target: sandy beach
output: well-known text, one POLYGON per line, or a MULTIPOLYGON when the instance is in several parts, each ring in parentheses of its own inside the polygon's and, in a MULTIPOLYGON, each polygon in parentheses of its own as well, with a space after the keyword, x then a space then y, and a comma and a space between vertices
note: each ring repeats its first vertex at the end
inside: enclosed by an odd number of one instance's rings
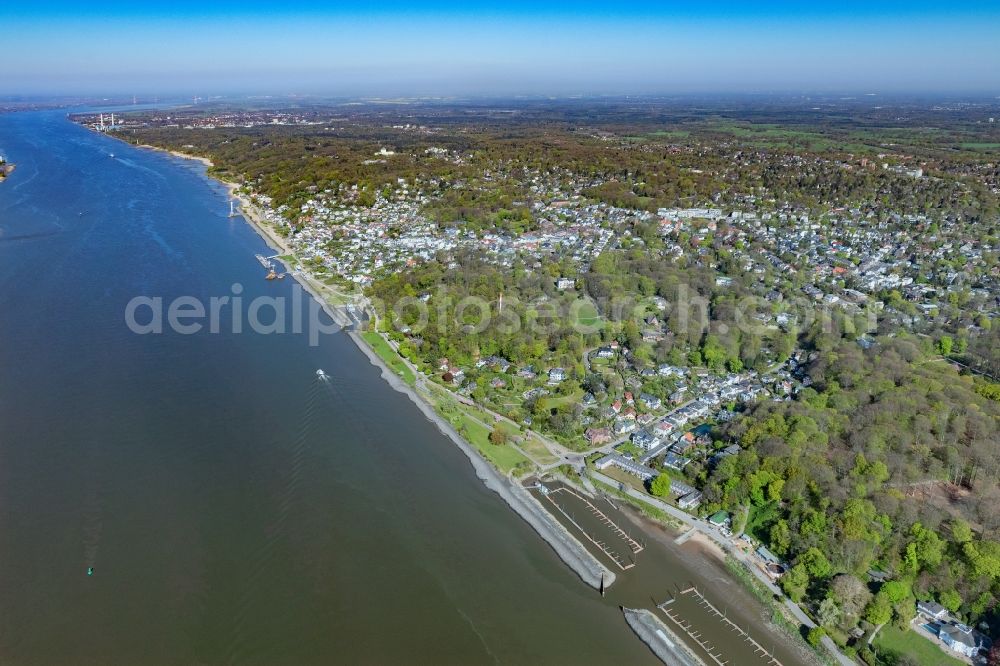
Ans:
POLYGON ((726 554, 720 546, 706 535, 700 531, 696 531, 688 540, 689 543, 697 544, 698 548, 704 553, 713 557, 724 563, 726 559, 726 554))
MULTIPOLYGON (((166 153, 180 158, 194 160, 202 163, 207 167, 211 167, 215 164, 208 158, 194 155, 174 150, 167 149, 147 144, 129 144, 137 147, 166 153)), ((234 187, 236 186, 217 179, 228 187, 234 187)))

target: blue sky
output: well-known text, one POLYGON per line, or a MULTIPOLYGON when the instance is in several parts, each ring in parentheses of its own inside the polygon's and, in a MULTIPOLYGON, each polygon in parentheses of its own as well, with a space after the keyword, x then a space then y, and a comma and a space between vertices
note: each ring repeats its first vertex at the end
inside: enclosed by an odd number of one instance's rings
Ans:
POLYGON ((549 2, 449 0, 326 3, 323 7, 294 1, 195 2, 184 0, 163 3, 101 1, 4 3, 0 8, 0 94, 37 93, 159 94, 308 93, 340 95, 555 94, 811 91, 893 92, 970 92, 1000 95, 1000 0, 952 3, 760 0, 756 2, 549 2))

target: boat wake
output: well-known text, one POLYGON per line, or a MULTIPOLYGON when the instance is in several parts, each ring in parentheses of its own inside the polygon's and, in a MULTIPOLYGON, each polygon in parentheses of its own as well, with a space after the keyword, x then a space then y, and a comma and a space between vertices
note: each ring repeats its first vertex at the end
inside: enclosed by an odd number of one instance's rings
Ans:
POLYGON ((100 495, 98 484, 97 454, 95 450, 90 457, 86 491, 83 506, 83 524, 82 528, 83 538, 84 563, 88 575, 93 575, 96 565, 103 527, 103 501, 100 495))
POLYGON ((324 392, 325 376, 312 384, 307 397, 298 435, 291 445, 289 455, 279 473, 285 480, 281 490, 275 499, 276 508, 273 518, 268 522, 263 542, 253 555, 253 562, 238 603, 238 610, 234 617, 228 642, 226 663, 241 663, 246 661, 246 653, 253 638, 247 635, 246 628, 249 610, 254 607, 253 598, 258 590, 258 585, 272 565, 275 554, 281 541, 286 537, 287 525, 296 502, 300 500, 300 493, 311 434, 315 430, 320 394, 324 392))

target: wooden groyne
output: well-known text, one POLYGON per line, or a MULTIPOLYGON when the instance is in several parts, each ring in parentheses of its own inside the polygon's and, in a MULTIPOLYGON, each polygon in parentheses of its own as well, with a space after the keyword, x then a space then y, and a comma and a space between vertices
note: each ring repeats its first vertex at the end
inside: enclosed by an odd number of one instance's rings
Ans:
MULTIPOLYGON (((707 599, 696 587, 692 586, 678 592, 682 596, 690 596, 696 598, 700 606, 720 620, 724 626, 753 648, 756 655, 760 656, 770 666, 784 666, 771 653, 762 646, 746 631, 730 619, 707 599)), ((731 662, 724 659, 722 654, 685 620, 680 612, 671 607, 678 597, 673 597, 657 605, 658 609, 701 648, 719 666, 725 666, 731 662)))
POLYGON ((565 510, 553 499, 554 495, 560 492, 565 492, 576 497, 587 506, 589 511, 624 541, 634 556, 643 550, 643 546, 629 535, 591 502, 586 498, 567 487, 560 487, 548 492, 544 495, 561 514, 572 524, 592 543, 619 566, 623 571, 635 567, 635 561, 627 562, 605 542, 597 540, 586 530, 565 510))

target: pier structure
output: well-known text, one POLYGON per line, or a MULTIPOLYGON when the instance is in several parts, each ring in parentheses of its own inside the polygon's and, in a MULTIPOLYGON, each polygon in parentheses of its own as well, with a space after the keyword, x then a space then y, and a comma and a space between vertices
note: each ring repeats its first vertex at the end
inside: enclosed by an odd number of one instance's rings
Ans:
POLYGON ((623 571, 635 566, 634 557, 643 550, 644 546, 634 539, 589 500, 568 487, 562 486, 541 494, 564 516, 592 543, 619 566, 623 571), (597 539, 586 530, 561 506, 555 501, 554 496, 560 492, 572 495, 585 504, 588 510, 626 544, 632 555, 632 561, 627 561, 606 543, 597 539))
MULTIPOLYGON (((706 598, 694 585, 678 592, 679 596, 692 596, 709 614, 718 618, 727 629, 731 631, 754 649, 755 654, 764 659, 769 666, 783 666, 781 662, 760 644, 746 631, 730 619, 706 598)), ((674 596, 657 605, 657 609, 661 611, 665 616, 698 645, 718 666, 725 666, 731 662, 727 661, 719 651, 688 622, 684 619, 682 613, 672 606, 678 598, 674 596)))

